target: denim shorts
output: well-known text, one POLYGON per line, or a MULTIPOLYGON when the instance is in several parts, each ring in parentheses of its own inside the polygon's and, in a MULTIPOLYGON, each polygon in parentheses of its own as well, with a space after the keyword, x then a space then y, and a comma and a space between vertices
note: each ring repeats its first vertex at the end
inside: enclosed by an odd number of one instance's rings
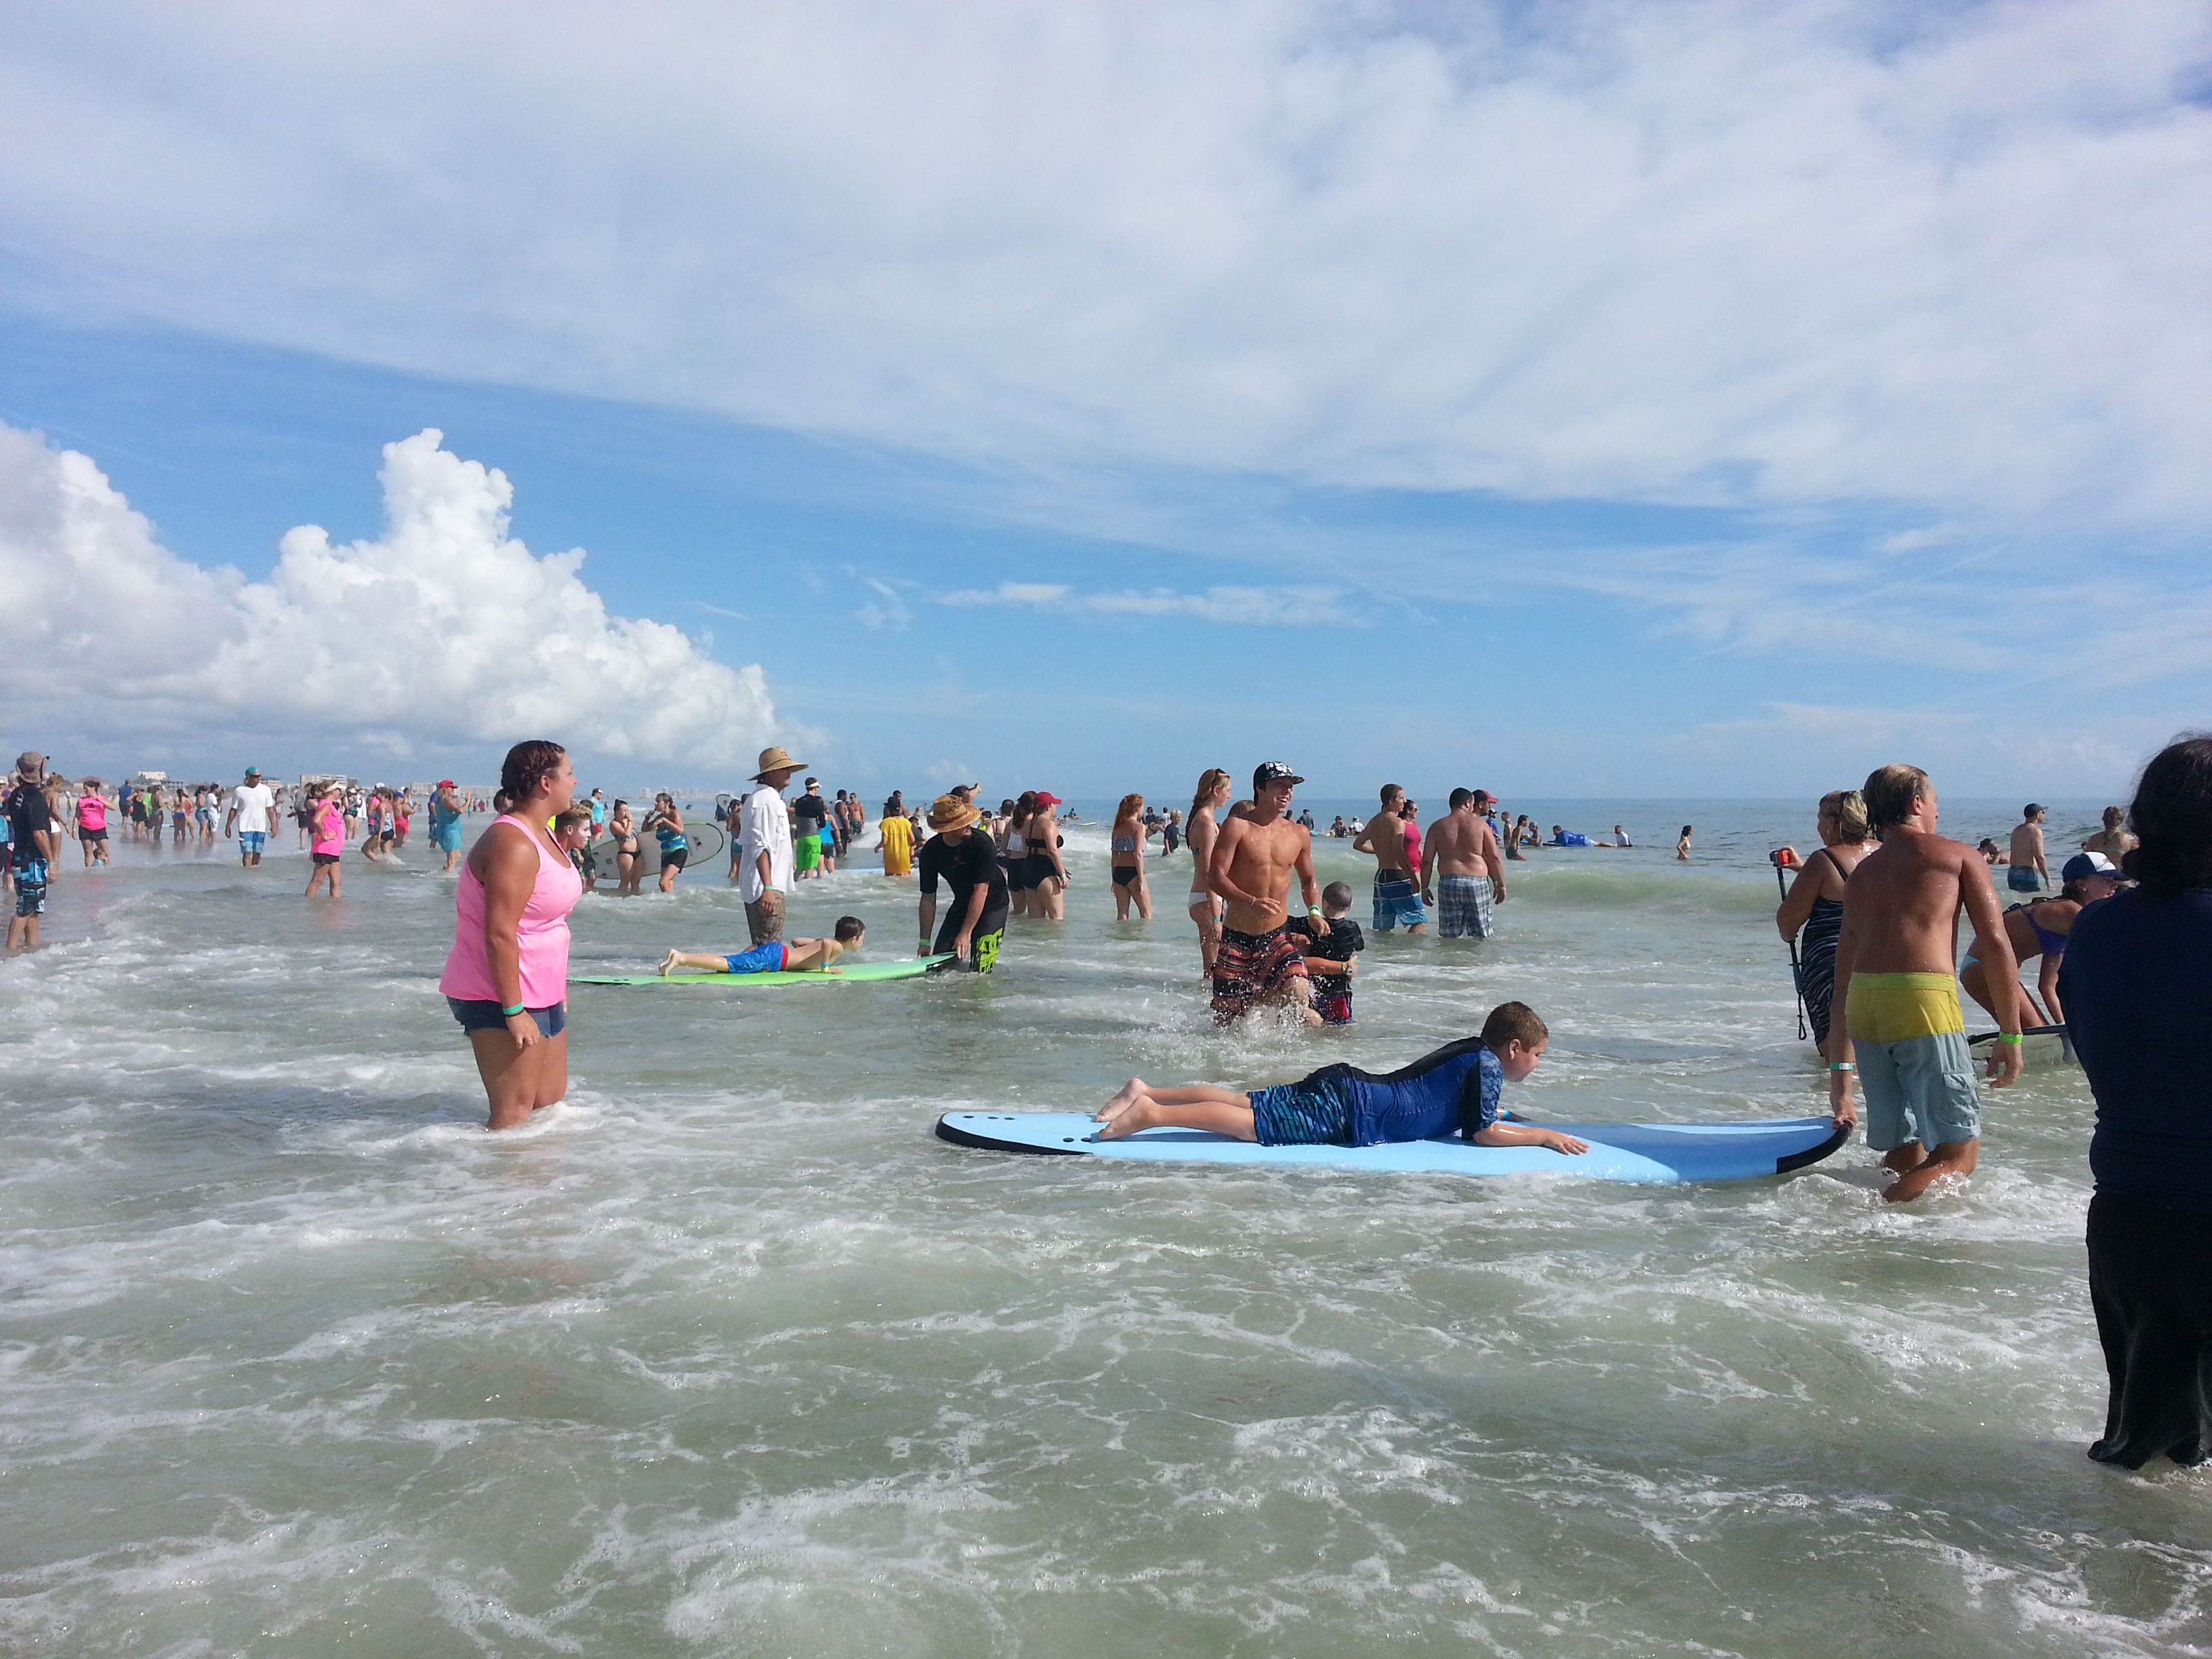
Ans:
MULTIPOLYGON (((464 1000, 449 997, 446 998, 453 1016, 466 1033, 506 1029, 507 1017, 501 1012, 501 1005, 492 1000, 464 1000)), ((544 1037, 560 1036, 566 1026, 565 1001, 547 1007, 526 1009, 544 1037)))

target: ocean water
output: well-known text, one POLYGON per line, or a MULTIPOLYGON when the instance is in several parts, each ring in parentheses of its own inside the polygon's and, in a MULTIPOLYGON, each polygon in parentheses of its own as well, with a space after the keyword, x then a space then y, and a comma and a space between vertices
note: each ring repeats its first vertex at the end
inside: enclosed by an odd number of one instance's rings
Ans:
MULTIPOLYGON (((1339 1058, 1389 1066, 1474 1029, 1493 1001, 1522 997, 1552 1023, 1552 1053, 1513 1103, 1535 1115, 1690 1120, 1814 1111, 1823 1080, 1796 1029, 1766 849, 1809 830, 1791 804, 1515 804, 1595 833, 1626 821, 1648 848, 1532 856, 1489 943, 1373 939, 1349 1032, 1210 1029, 1178 859, 1157 866, 1161 915, 1147 927, 1113 923, 1102 829, 1072 830, 1070 920, 1016 923, 994 977, 763 992, 580 989, 572 1001, 573 1094, 526 1131, 489 1137, 467 1049, 434 991, 453 900, 426 851, 389 871, 349 860, 343 903, 303 903, 304 856, 285 849, 263 867, 125 848, 116 870, 57 881, 46 950, 0 966, 1 1651, 91 1656, 1102 1656, 2195 1654, 2212 1647, 2212 1474, 2102 1470, 2083 1458, 2105 1402, 2081 1249, 2091 1104, 2078 1072, 2050 1069, 1989 1100, 1981 1170, 1914 1206, 1886 1207, 1863 1145, 1787 1179, 1666 1190, 1538 1177, 1483 1182, 1024 1158, 950 1147, 928 1133, 939 1111, 1092 1103, 1128 1076, 1261 1085, 1339 1058), (1681 822, 1700 826, 1692 863, 1670 856, 1681 822)), ((574 918, 578 963, 645 966, 665 947, 743 944, 741 908, 710 867, 664 896, 587 899, 574 918)), ((912 893, 863 866, 796 896, 795 932, 860 913, 883 954, 911 948, 912 893)), ((1946 805, 1954 834, 2002 831, 2013 807, 1946 805)), ((2054 812, 2055 845, 2087 832, 2096 802, 2054 812)), ((1324 879, 1370 867, 1324 842, 1324 879)))

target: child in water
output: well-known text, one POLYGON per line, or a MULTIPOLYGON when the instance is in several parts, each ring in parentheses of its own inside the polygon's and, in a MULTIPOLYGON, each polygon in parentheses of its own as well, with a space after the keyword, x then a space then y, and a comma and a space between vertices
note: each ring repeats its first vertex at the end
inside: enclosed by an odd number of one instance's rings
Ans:
POLYGON ((843 971, 832 966, 844 951, 859 950, 865 940, 865 923, 858 917, 846 916, 836 922, 833 938, 773 941, 741 953, 724 954, 685 952, 671 949, 656 971, 665 977, 680 969, 716 974, 744 975, 758 973, 817 971, 833 974, 843 971))
POLYGON ((1265 1145, 1368 1146, 1459 1135, 1472 1143, 1490 1146, 1540 1146, 1571 1156, 1587 1152, 1587 1143, 1558 1131, 1508 1121, 1500 1101, 1504 1083, 1522 1081, 1535 1069, 1548 1046, 1548 1028, 1528 1006, 1515 1000, 1492 1009, 1479 1036, 1453 1042, 1397 1071, 1379 1077, 1342 1063, 1324 1067, 1294 1083, 1243 1092, 1203 1084, 1158 1089, 1133 1078, 1097 1113, 1099 1140, 1117 1139, 1157 1126, 1196 1128, 1265 1145))
MULTIPOLYGON (((1323 1024, 1348 1025, 1352 1022, 1352 981, 1358 965, 1353 958, 1364 949, 1364 938, 1358 924, 1348 918, 1355 896, 1350 884, 1337 882, 1327 885, 1321 893, 1322 915, 1332 923, 1324 950, 1309 948, 1304 959, 1311 983, 1312 1007, 1323 1024)), ((1311 918, 1302 915, 1285 918, 1285 930, 1313 940, 1311 918)))
POLYGON ((555 817, 551 826, 556 843, 565 852, 583 881, 585 892, 596 890, 596 862, 589 846, 593 827, 592 812, 587 805, 576 805, 555 817))

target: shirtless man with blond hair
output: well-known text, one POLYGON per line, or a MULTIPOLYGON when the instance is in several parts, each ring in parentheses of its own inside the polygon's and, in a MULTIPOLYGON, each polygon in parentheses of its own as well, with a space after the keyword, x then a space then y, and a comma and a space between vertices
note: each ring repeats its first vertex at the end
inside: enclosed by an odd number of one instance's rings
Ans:
POLYGON ((1289 879, 1296 870, 1316 939, 1330 933, 1313 863, 1310 833, 1286 816, 1294 786, 1305 781, 1280 763, 1265 763, 1254 771, 1252 810, 1234 814, 1220 825, 1205 873, 1206 888, 1227 901, 1214 962, 1212 1007, 1217 1023, 1224 1026, 1262 1004, 1296 1008, 1310 1025, 1322 1021, 1310 1005, 1310 985, 1304 960, 1309 941, 1285 928, 1289 879))
MULTIPOLYGON (((1864 1084, 1868 1142, 1898 1177, 1882 1194, 1889 1202, 1916 1199, 1942 1176, 1969 1174, 1977 1165, 1979 1135, 1979 1104, 1954 970, 1958 914, 1962 906, 1979 938, 1990 983, 2016 981, 2018 970, 1988 868, 1977 849, 1936 833, 1939 806, 1934 785, 1918 768, 1891 764, 1869 775, 1863 791, 1869 818, 1883 845, 1856 864, 1844 887, 1844 909, 1835 961, 1833 1007, 1844 1012, 1832 1038, 1831 1103, 1838 1127, 1854 1124, 1853 1077, 1864 1084)), ((2017 1000, 2007 1000, 1988 1073, 1993 1086, 2006 1086, 2018 1077, 2022 1064, 2017 1000)))
POLYGON ((1507 896, 1502 854, 1483 811, 1492 799, 1486 792, 1456 788, 1450 792, 1449 813, 1431 826, 1424 851, 1421 881, 1424 901, 1438 908, 1441 937, 1489 939, 1492 934, 1492 897, 1502 902, 1507 896), (1443 894, 1440 906, 1435 895, 1439 884, 1443 894))

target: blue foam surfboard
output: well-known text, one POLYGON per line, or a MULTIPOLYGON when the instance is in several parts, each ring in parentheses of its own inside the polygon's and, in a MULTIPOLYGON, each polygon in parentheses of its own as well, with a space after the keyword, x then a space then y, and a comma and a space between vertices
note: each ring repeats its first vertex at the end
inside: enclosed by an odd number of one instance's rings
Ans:
POLYGON ((936 1134, 957 1145, 989 1150, 1163 1162, 1186 1161, 1401 1173, 1436 1173, 1483 1176, 1536 1173, 1640 1183, 1700 1182, 1771 1176, 1814 1164, 1838 1149, 1850 1138, 1826 1116, 1697 1124, 1546 1124, 1589 1143, 1587 1153, 1568 1156, 1540 1147, 1486 1147, 1453 1138, 1352 1147, 1333 1146, 1262 1146, 1195 1129, 1154 1128, 1115 1142, 1095 1139, 1099 1124, 1087 1113, 947 1112, 937 1121, 936 1134))

